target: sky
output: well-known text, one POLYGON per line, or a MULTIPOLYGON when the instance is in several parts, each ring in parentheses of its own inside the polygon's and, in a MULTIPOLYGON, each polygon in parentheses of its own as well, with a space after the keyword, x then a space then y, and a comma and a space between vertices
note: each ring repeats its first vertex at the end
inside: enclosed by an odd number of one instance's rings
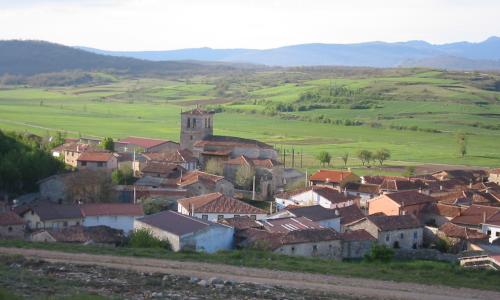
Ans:
POLYGON ((389 42, 415 40, 424 40, 437 44, 460 41, 480 42, 491 36, 500 36, 500 0, 279 0, 55 0, 0 0, 0 39, 29 39, 44 40, 72 46, 84 46, 108 50, 164 50, 201 47, 222 48, 247 48, 264 49, 303 43, 351 43, 373 41, 385 41, 389 42))

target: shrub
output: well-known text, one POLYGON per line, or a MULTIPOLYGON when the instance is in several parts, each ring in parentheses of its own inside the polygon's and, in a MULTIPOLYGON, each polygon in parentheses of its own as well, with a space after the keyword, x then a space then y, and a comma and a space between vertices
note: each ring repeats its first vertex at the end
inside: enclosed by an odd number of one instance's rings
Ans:
POLYGON ((167 241, 161 240, 153 235, 151 231, 147 229, 136 229, 130 236, 128 242, 128 247, 135 248, 163 248, 171 251, 171 244, 167 241))
POLYGON ((365 260, 369 262, 379 261, 382 262, 388 262, 392 260, 394 256, 394 251, 390 248, 389 248, 384 245, 374 244, 376 245, 373 245, 370 252, 365 255, 365 260))

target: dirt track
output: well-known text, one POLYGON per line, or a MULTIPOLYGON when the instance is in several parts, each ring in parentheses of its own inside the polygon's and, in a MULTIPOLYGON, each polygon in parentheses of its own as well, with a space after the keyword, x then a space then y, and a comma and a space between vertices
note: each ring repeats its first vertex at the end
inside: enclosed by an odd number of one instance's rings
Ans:
POLYGON ((112 268, 125 269, 143 272, 162 273, 187 276, 193 276, 204 278, 217 277, 228 280, 306 289, 320 290, 358 297, 374 299, 444 299, 448 300, 455 299, 500 299, 500 293, 496 292, 467 289, 461 289, 439 286, 430 286, 418 284, 402 283, 364 279, 278 271, 230 266, 226 265, 153 259, 83 254, 78 254, 32 249, 0 248, 0 253, 22 255, 29 258, 37 258, 52 262, 57 262, 87 265, 97 265, 112 268))

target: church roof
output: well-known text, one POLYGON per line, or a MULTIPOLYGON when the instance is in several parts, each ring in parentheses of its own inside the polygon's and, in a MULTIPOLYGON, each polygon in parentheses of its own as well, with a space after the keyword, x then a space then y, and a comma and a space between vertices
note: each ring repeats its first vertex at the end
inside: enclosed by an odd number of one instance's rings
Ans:
POLYGON ((272 146, 262 142, 255 140, 229 136, 223 136, 211 135, 206 137, 202 140, 198 141, 193 145, 196 147, 212 146, 235 147, 255 147, 267 149, 272 149, 272 146))

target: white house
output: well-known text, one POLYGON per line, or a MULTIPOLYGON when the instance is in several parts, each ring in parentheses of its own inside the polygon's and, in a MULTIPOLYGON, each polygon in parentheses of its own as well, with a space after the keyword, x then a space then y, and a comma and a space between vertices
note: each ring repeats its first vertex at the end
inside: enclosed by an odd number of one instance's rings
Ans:
POLYGON ((178 251, 186 249, 211 253, 221 250, 229 250, 233 248, 233 244, 234 228, 230 226, 211 222, 172 211, 163 211, 158 213, 146 216, 135 220, 134 225, 134 230, 143 229, 150 230, 153 235, 160 239, 169 241, 173 251, 178 251))
POLYGON ((83 217, 81 211, 77 205, 67 205, 55 204, 47 202, 41 202, 22 206, 16 208, 15 211, 24 221, 29 229, 63 228, 65 227, 81 225, 83 221, 83 217))
POLYGON ((305 206, 320 205, 326 208, 333 209, 353 205, 356 197, 348 195, 347 193, 341 192, 331 187, 325 186, 309 186, 311 187, 290 192, 282 193, 276 196, 275 201, 278 209, 282 209, 290 205, 297 206, 305 206))
POLYGON ((284 210, 278 212, 268 217, 267 219, 272 219, 292 217, 305 217, 312 221, 317 223, 326 228, 330 228, 335 230, 340 233, 341 229, 341 225, 340 222, 341 218, 338 209, 329 209, 325 208, 320 205, 312 205, 314 206, 309 206, 288 208, 284 210))
POLYGON ((80 206, 81 211, 84 218, 83 222, 83 226, 87 227, 100 226, 102 225, 121 230, 127 235, 134 227, 134 220, 145 215, 141 204, 117 203, 93 203, 91 204, 84 204, 80 206))
POLYGON ((491 243, 496 240, 500 238, 500 212, 497 212, 497 213, 486 219, 486 220, 482 225, 482 232, 488 235, 489 237, 489 242, 491 243))
POLYGON ((247 216, 255 220, 259 220, 263 219, 267 216, 267 212, 244 202, 222 194, 223 193, 212 193, 204 195, 188 198, 178 200, 178 212, 187 215, 189 215, 213 222, 216 222, 223 219, 238 217, 243 216, 247 216))

